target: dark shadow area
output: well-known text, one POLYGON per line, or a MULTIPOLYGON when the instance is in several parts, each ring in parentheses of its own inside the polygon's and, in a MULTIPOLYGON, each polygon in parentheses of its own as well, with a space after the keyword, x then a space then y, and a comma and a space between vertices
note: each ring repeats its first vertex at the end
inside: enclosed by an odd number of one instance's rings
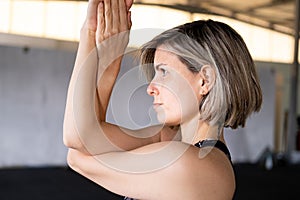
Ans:
POLYGON ((236 192, 234 200, 267 200, 298 199, 300 198, 299 190, 300 186, 300 165, 294 165, 276 166, 269 170, 267 170, 260 165, 248 164, 235 164, 234 168, 236 176, 236 192))
MULTIPOLYGON (((119 200, 123 199, 122 197, 114 194, 99 186, 66 167, 54 167, 49 168, 26 168, 0 169, 0 199, 3 200, 85 200, 119 200)), ((263 169, 261 166, 252 164, 234 164, 234 169, 236 174, 237 188, 234 200, 261 200, 270 199, 274 200, 291 199, 299 199, 300 177, 300 165, 295 165, 277 166, 269 170, 263 169)))
POLYGON ((104 189, 68 168, 60 167, 54 168, 30 168, 8 169, 0 169, 0 199, 3 200, 118 200, 123 198, 104 189))

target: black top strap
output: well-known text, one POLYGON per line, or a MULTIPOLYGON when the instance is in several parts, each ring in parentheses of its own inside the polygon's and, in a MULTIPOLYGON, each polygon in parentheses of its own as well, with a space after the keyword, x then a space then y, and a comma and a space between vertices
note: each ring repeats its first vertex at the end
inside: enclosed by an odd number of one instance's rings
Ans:
POLYGON ((229 151, 225 144, 219 140, 203 140, 193 145, 200 148, 203 147, 215 147, 219 149, 220 150, 225 153, 225 154, 231 162, 231 156, 229 151))

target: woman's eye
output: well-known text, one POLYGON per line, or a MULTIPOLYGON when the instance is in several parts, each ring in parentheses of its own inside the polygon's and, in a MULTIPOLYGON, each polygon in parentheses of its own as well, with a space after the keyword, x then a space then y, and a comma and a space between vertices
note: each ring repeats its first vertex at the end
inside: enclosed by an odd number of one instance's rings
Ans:
POLYGON ((161 68, 160 69, 160 70, 162 74, 162 76, 166 76, 167 72, 165 69, 161 68))

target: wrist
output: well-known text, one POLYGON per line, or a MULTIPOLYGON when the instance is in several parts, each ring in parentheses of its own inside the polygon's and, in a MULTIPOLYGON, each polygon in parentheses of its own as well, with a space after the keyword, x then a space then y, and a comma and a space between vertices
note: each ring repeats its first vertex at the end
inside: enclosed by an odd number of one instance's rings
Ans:
POLYGON ((87 50, 89 54, 90 50, 91 50, 96 47, 96 42, 95 37, 96 33, 88 28, 82 27, 80 31, 80 36, 79 49, 82 50, 87 50))
POLYGON ((96 33, 96 32, 91 29, 87 27, 83 26, 80 31, 80 37, 90 37, 95 39, 96 33))

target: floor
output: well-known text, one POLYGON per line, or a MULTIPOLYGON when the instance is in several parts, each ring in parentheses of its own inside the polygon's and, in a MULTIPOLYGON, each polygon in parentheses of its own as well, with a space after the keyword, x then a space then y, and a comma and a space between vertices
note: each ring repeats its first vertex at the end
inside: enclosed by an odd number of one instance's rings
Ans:
MULTIPOLYGON (((114 194, 98 186, 92 182, 86 179, 70 169, 66 167, 47 167, 45 168, 24 168, 0 169, 0 200, 7 200, 64 200, 68 199, 73 200, 119 200, 123 199, 122 197, 114 194)), ((299 199, 300 195, 299 191, 300 187, 300 165, 295 165, 277 166, 270 170, 264 169, 258 165, 250 164, 235 164, 234 168, 236 175, 237 188, 234 200, 260 200, 299 199)))

